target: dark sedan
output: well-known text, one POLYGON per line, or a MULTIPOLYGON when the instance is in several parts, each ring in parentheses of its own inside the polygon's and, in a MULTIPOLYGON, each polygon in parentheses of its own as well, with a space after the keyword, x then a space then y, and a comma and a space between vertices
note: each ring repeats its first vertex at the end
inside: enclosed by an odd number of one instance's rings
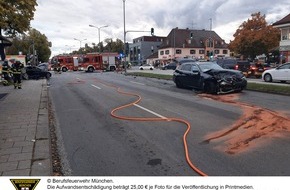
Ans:
POLYGON ((177 66, 177 62, 174 62, 170 63, 162 67, 162 70, 167 70, 172 69, 170 70, 175 70, 177 66))
POLYGON ((42 69, 36 66, 28 66, 24 68, 24 73, 23 75, 24 79, 37 79, 44 78, 49 79, 51 77, 51 73, 48 71, 44 69, 42 69))
POLYGON ((224 69, 214 62, 187 62, 177 67, 173 75, 173 80, 178 88, 184 87, 191 88, 198 90, 208 93, 215 94, 220 94, 234 92, 239 92, 246 88, 247 84, 247 80, 241 71, 232 70, 224 69))

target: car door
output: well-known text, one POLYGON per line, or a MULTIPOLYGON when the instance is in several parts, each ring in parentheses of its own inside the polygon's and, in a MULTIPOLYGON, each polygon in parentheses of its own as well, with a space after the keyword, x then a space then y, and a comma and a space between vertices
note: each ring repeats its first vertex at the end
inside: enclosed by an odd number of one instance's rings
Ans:
POLYGON ((289 74, 290 74, 290 70, 289 66, 290 64, 284 64, 277 68, 273 74, 273 79, 276 80, 288 80, 290 79, 289 74))
POLYGON ((186 82, 185 80, 186 86, 194 88, 198 88, 198 83, 200 75, 200 72, 198 66, 195 64, 188 64, 187 67, 187 72, 185 73, 186 77, 186 82))

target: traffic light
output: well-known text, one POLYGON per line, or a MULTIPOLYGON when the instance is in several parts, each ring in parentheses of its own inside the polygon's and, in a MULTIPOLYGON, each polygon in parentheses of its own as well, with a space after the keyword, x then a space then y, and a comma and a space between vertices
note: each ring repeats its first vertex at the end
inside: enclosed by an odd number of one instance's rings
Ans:
POLYGON ((154 36, 154 28, 151 28, 151 35, 154 36))

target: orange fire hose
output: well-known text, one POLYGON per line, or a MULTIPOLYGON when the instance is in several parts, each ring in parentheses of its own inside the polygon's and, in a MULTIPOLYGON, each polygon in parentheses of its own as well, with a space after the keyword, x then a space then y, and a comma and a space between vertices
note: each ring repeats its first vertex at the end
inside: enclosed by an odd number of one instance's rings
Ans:
POLYGON ((141 121, 173 121, 185 124, 187 125, 187 128, 183 136, 183 142, 185 153, 186 160, 190 167, 197 173, 202 176, 207 176, 207 174, 202 171, 195 166, 191 161, 189 154, 187 142, 187 136, 191 128, 191 126, 189 122, 185 120, 178 118, 154 118, 150 118, 134 117, 120 116, 114 113, 117 112, 119 110, 132 106, 135 104, 139 103, 141 100, 141 96, 137 94, 121 91, 120 87, 115 86, 110 84, 106 84, 100 81, 97 81, 107 86, 111 87, 116 88, 118 93, 129 96, 137 97, 137 100, 131 103, 123 105, 112 110, 111 112, 111 116, 122 120, 141 121))

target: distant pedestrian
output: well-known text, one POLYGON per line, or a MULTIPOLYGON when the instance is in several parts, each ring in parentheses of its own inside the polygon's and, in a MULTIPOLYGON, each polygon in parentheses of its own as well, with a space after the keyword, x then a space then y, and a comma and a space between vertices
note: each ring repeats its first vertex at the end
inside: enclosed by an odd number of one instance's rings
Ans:
POLYGON ((22 70, 24 67, 24 66, 20 61, 16 61, 12 66, 13 81, 14 83, 14 89, 16 89, 16 88, 20 89, 22 88, 21 84, 22 80, 21 82, 22 78, 21 80, 22 76, 22 70))

